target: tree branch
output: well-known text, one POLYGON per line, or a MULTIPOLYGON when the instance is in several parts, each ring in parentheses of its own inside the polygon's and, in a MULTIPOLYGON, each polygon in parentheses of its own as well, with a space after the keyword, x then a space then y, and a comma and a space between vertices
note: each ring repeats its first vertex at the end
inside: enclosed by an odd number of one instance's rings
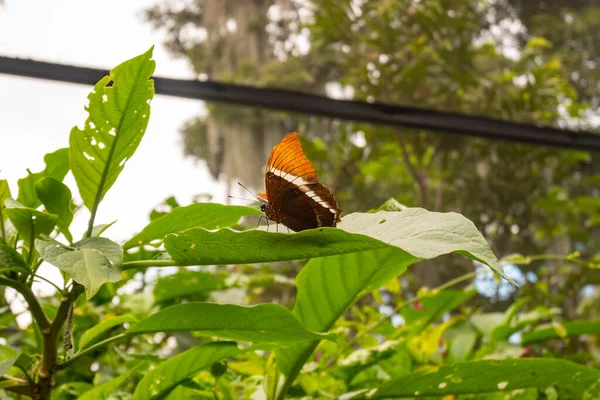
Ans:
POLYGON ((82 285, 74 283, 72 290, 62 298, 55 317, 50 327, 49 332, 43 334, 43 339, 42 358, 40 366, 38 370, 40 393, 39 391, 40 400, 45 400, 50 399, 50 395, 54 384, 54 373, 56 372, 58 339, 60 336, 60 332, 69 314, 69 311, 73 303, 84 290, 82 285))
POLYGON ((33 318, 38 325, 41 331, 49 333, 51 325, 50 321, 44 312, 38 300, 27 285, 17 281, 0 277, 0 285, 3 286, 11 287, 23 296, 28 305, 33 318))

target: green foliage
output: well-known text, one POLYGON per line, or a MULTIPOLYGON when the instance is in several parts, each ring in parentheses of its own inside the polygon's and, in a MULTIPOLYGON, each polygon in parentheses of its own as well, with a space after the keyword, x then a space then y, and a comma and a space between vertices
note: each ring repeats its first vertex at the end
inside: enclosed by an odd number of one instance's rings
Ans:
POLYGON ((133 155, 145 132, 150 116, 150 108, 149 101, 153 98, 154 92, 153 80, 149 80, 155 68, 155 63, 151 58, 152 48, 145 53, 114 68, 109 75, 100 80, 95 86, 93 91, 89 96, 88 117, 83 130, 74 126, 70 136, 69 155, 70 167, 76 181, 85 206, 93 212, 106 193, 113 185, 127 160, 133 155))
MULTIPOLYGON (((12 199, 6 181, 0 181, 2 240, 0 244, 0 285, 18 292, 27 304, 33 320, 30 326, 18 325, 16 316, 3 307, 0 335, 8 346, 0 347, 0 387, 5 395, 65 400, 75 398, 191 399, 378 398, 451 395, 455 398, 595 398, 599 376, 594 336, 599 332, 595 307, 580 304, 590 320, 571 320, 556 309, 547 278, 523 284, 524 297, 505 311, 487 312, 490 302, 477 295, 477 268, 508 278, 487 241, 500 232, 486 231, 463 215, 403 206, 407 196, 372 204, 373 212, 347 214, 337 228, 325 228, 295 233, 266 232, 247 226, 242 218, 260 214, 253 208, 204 203, 181 205, 169 198, 170 212, 152 212, 149 224, 122 245, 104 236, 109 224, 94 225, 97 209, 142 138, 149 119, 154 63, 151 50, 120 65, 95 86, 88 109, 89 117, 83 130, 73 128, 69 147, 46 157, 46 169, 25 179, 19 188, 24 204, 12 199), (436 275, 454 268, 457 259, 469 266, 469 272, 434 287, 411 291, 409 279, 398 280, 414 263, 417 270, 434 261, 436 275), (49 282, 56 287, 56 295, 42 296, 31 291, 42 261, 61 270, 65 282, 49 282), (82 240, 72 242, 70 226, 79 198, 92 214, 82 240), (79 191, 78 197, 62 182, 66 150, 79 191)), ((340 69, 372 70, 362 57, 389 41, 414 55, 395 89, 412 88, 416 93, 401 92, 389 101, 424 95, 419 81, 426 81, 438 96, 464 97, 474 104, 488 94, 475 84, 481 77, 460 63, 460 56, 483 63, 491 78, 502 81, 495 62, 535 74, 540 86, 554 84, 570 96, 564 81, 552 82, 554 67, 534 60, 540 50, 548 48, 542 39, 531 40, 520 62, 499 59, 493 48, 471 46, 479 21, 476 7, 457 0, 458 23, 441 7, 416 7, 405 26, 433 26, 435 30, 396 38, 393 30, 381 41, 370 31, 384 32, 399 15, 390 2, 364 2, 366 25, 353 30, 350 10, 322 1, 314 18, 315 49, 339 54, 331 40, 347 41, 350 31, 358 35, 349 42, 356 58, 339 61, 340 69), (443 21, 461 46, 434 32, 443 21), (435 73, 449 78, 441 85, 430 76, 435 73), (461 93, 457 81, 471 88, 461 93)), ((397 164, 404 156, 440 181, 448 176, 445 171, 434 172, 435 148, 421 145, 421 132, 405 143, 390 130, 377 131, 398 141, 380 142, 373 130, 364 132, 374 152, 369 155, 357 146, 344 153, 353 131, 340 127, 342 140, 334 150, 360 163, 376 179, 359 182, 364 187, 402 187, 384 172, 406 175, 397 164)), ((510 262, 524 266, 549 261, 573 265, 591 275, 598 261, 575 254, 542 258, 514 256, 510 262)), ((561 157, 543 152, 531 156, 533 176, 545 176, 549 163, 582 160, 581 154, 561 157)), ((541 97, 539 121, 552 121, 557 99, 541 97)), ((349 80, 361 96, 372 92, 376 83, 354 74, 349 80)), ((485 190, 458 185, 445 192, 455 202, 459 191, 485 190)), ((505 209, 498 212, 495 224, 516 223, 505 209)), ((576 204, 593 218, 594 202, 584 201, 576 204)), ((472 175, 457 156, 450 164, 472 175)), ((323 155, 324 144, 314 140, 311 150, 323 155)), ((484 146, 480 144, 469 156, 481 155, 484 146)), ((529 92, 511 86, 517 97, 529 92)), ((482 205, 491 216, 494 202, 482 205)), ((461 149, 452 143, 443 143, 455 152, 461 149)), ((288 68, 298 68, 300 63, 289 62, 288 68)), ((493 107, 504 110, 502 101, 493 107)))

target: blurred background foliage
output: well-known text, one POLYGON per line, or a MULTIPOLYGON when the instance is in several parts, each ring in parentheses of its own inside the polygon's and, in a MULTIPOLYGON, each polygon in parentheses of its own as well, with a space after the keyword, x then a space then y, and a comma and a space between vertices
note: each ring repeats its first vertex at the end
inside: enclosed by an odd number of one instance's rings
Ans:
MULTIPOLYGON (((532 2, 516 0, 481 1, 393 0, 373 1, 295 0, 192 0, 161 2, 145 11, 144 19, 168 33, 165 45, 174 55, 188 60, 200 78, 305 91, 342 98, 399 104, 557 127, 597 129, 600 94, 598 36, 600 5, 593 0, 532 2)), ((186 154, 206 162, 214 176, 227 179, 230 185, 238 180, 255 189, 262 189, 264 163, 273 145, 288 131, 296 130, 307 137, 304 147, 320 174, 347 213, 376 208, 390 197, 407 206, 420 206, 431 210, 460 212, 470 218, 487 237, 499 258, 513 254, 569 254, 577 250, 586 260, 595 256, 598 246, 600 164, 596 155, 585 152, 487 140, 407 128, 394 128, 237 106, 208 104, 209 113, 185 124, 181 131, 186 154)), ((421 286, 436 286, 474 268, 450 257, 430 263, 422 263, 405 277, 407 294, 414 294, 421 286)), ((555 293, 560 293, 568 280, 594 283, 598 272, 556 262, 537 261, 514 270, 523 277, 544 267, 553 270, 547 277, 555 293)), ((557 304, 570 314, 575 303, 557 304)))

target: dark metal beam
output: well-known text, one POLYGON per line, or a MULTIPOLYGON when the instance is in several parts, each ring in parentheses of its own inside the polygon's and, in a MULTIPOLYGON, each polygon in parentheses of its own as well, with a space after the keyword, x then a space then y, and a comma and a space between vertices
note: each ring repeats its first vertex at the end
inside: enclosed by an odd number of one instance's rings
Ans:
MULTIPOLYGON (((321 96, 280 89, 258 88, 210 81, 182 80, 158 77, 154 77, 156 93, 165 95, 209 101, 231 103, 358 121, 397 126, 409 127, 482 137, 592 151, 600 151, 600 134, 583 131, 572 131, 459 114, 419 108, 367 102, 337 100, 321 96)), ((105 70, 80 67, 15 58, 0 57, 0 73, 80 84, 92 85, 109 72, 105 70)))

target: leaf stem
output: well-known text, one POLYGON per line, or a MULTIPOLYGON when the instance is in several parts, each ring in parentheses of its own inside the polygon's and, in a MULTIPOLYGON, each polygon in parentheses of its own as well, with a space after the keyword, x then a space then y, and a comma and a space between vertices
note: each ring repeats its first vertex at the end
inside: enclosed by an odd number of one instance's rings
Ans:
POLYGON ((88 354, 96 350, 101 347, 102 347, 111 343, 125 338, 129 336, 127 333, 122 333, 108 338, 78 352, 71 358, 62 363, 57 365, 56 368, 59 370, 64 369, 74 362, 88 354))
POLYGON ((138 261, 131 261, 123 263, 121 269, 122 271, 132 269, 142 268, 157 267, 182 266, 191 266, 198 265, 198 261, 174 260, 140 260, 138 261))
MULTIPOLYGON (((63 294, 64 292, 64 290, 60 288, 55 284, 49 280, 37 274, 32 276, 35 278, 37 278, 42 280, 56 288, 59 293, 63 294)), ((32 280, 33 282, 33 279, 32 280)))

